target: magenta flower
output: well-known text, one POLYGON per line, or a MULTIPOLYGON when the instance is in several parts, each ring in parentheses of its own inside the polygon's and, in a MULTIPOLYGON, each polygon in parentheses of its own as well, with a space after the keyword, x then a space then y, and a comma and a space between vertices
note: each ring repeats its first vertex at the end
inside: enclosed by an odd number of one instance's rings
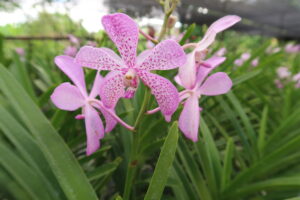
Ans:
POLYGON ((117 121, 127 128, 133 130, 133 128, 124 122, 116 116, 113 109, 107 109, 102 103, 102 102, 94 98, 98 95, 99 88, 102 84, 103 79, 98 72, 93 86, 90 94, 87 93, 84 78, 84 73, 82 67, 74 62, 74 59, 68 56, 56 56, 55 61, 56 65, 71 79, 74 85, 67 82, 61 84, 56 88, 51 96, 52 102, 59 108, 63 110, 72 111, 82 108, 82 115, 76 116, 76 119, 85 119, 85 123, 87 135, 87 145, 86 154, 89 155, 96 151, 100 145, 100 139, 104 137, 104 132, 110 132, 116 125, 117 121), (106 121, 106 126, 105 131, 102 122, 97 110, 101 111, 106 121))
POLYGON ((75 56, 77 52, 77 48, 73 46, 67 46, 64 51, 64 55, 65 55, 73 57, 75 56))
POLYGON ((226 54, 227 50, 225 47, 223 47, 219 49, 214 55, 214 56, 221 57, 222 57, 226 54))
POLYGON ((243 53, 240 58, 235 60, 234 63, 234 64, 238 66, 242 66, 246 60, 248 60, 251 56, 251 54, 247 52, 245 53, 243 53))
POLYGON ((70 42, 75 45, 80 45, 80 43, 79 39, 75 36, 71 34, 69 34, 68 37, 70 42))
POLYGON ((25 57, 25 50, 22 48, 15 48, 15 51, 18 55, 23 57, 24 55, 25 57))
POLYGON ((186 60, 185 54, 181 46, 173 40, 166 40, 157 45, 151 50, 146 50, 136 57, 136 52, 138 41, 138 36, 139 32, 137 24, 127 15, 119 13, 107 15, 102 18, 102 23, 108 35, 118 48, 122 59, 110 49, 104 48, 82 47, 76 56, 75 61, 81 65, 96 69, 112 71, 105 78, 103 86, 100 90, 100 95, 104 105, 110 108, 115 106, 119 98, 123 97, 132 99, 138 86, 140 78, 144 84, 150 87, 166 120, 170 121, 172 115, 178 107, 179 99, 178 92, 175 86, 168 80, 156 74, 150 73, 151 70, 164 70, 173 69, 184 64, 186 60))
POLYGON ((242 19, 238 16, 233 15, 229 15, 224 17, 223 17, 218 20, 215 22, 209 27, 202 40, 195 45, 195 49, 190 53, 187 56, 187 61, 183 66, 179 68, 179 76, 183 84, 186 88, 192 88, 194 85, 196 81, 196 75, 197 67, 199 67, 199 64, 205 65, 208 67, 210 66, 203 61, 205 57, 207 52, 207 48, 213 43, 217 34, 229 28, 241 20, 242 19))
MULTIPOLYGON (((203 95, 210 96, 214 96, 224 94, 230 90, 232 86, 232 82, 226 73, 222 72, 218 72, 211 75, 207 78, 208 74, 219 65, 225 61, 225 57, 213 57, 205 61, 210 67, 208 68, 202 65, 198 68, 196 80, 193 84, 193 87, 186 87, 183 83, 184 76, 182 79, 178 75, 175 81, 186 89, 180 93, 180 97, 181 101, 187 99, 184 104, 183 110, 179 118, 179 127, 186 137, 190 139, 195 142, 198 140, 198 134, 200 115, 200 111, 202 110, 199 106, 199 98, 203 95)), ((189 76, 185 77, 189 79, 189 76)))
POLYGON ((274 82, 277 88, 282 89, 284 86, 282 82, 278 79, 275 79, 274 82))
POLYGON ((291 76, 291 72, 289 71, 288 67, 281 67, 277 68, 277 71, 276 71, 279 78, 282 79, 286 79, 290 77, 291 76))
POLYGON ((243 65, 244 62, 245 61, 240 58, 239 58, 235 60, 234 63, 235 65, 239 66, 239 67, 243 65))
POLYGON ((296 45, 290 43, 285 46, 285 51, 288 53, 296 53, 300 52, 300 44, 296 45))
POLYGON ((259 63, 259 58, 254 58, 256 59, 252 60, 251 64, 253 67, 257 67, 259 63))
MULTIPOLYGON (((199 106, 199 99, 202 95, 213 96, 226 93, 232 88, 232 82, 226 73, 220 72, 214 74, 206 78, 209 73, 220 64, 225 61, 225 57, 215 57, 205 60, 203 59, 206 55, 207 49, 215 40, 216 34, 230 27, 241 20, 241 18, 237 16, 225 16, 212 24, 208 29, 205 35, 201 41, 195 45, 195 49, 187 55, 187 62, 179 68, 179 72, 175 79, 178 84, 186 89, 180 93, 180 101, 187 99, 184 104, 184 108, 179 119, 179 127, 186 137, 195 142, 198 140, 198 133, 201 108, 199 106)), ((147 112, 149 114, 156 112, 161 108, 157 108, 147 112)))

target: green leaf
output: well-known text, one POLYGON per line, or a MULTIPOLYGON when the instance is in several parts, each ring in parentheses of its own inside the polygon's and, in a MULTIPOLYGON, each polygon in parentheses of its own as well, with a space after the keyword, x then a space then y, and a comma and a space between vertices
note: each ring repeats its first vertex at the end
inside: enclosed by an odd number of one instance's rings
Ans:
POLYGON ((48 192, 46 187, 44 187, 44 183, 37 173, 36 173, 22 160, 17 156, 17 154, 12 151, 4 142, 0 140, 0 163, 18 182, 30 195, 32 198, 37 200, 41 199, 50 200, 55 197, 51 197, 51 193, 48 192))
POLYGON ((70 199, 98 199, 86 176, 69 148, 44 115, 24 90, 7 70, 2 66, 0 66, 0 88, 1 90, 9 100, 15 110, 36 139, 55 175, 66 196, 70 199))
POLYGON ((239 188, 234 191, 229 195, 228 194, 228 198, 235 197, 242 197, 246 195, 250 194, 257 191, 268 190, 275 190, 275 191, 279 189, 282 190, 286 189, 285 188, 289 190, 294 189, 295 191, 299 191, 300 185, 300 177, 298 176, 294 177, 285 177, 270 179, 265 181, 259 182, 239 188))
POLYGON ((144 199, 147 200, 159 200, 161 197, 164 189, 172 166, 173 160, 174 160, 177 147, 178 139, 178 123, 174 122, 170 129, 167 137, 162 148, 158 161, 156 165, 154 173, 152 177, 146 194, 144 199))
POLYGON ((99 168, 97 168, 91 172, 87 174, 90 181, 101 178, 102 177, 111 173, 116 170, 120 163, 121 163, 122 159, 123 158, 117 157, 113 162, 101 165, 99 168))
POLYGON ((258 140, 258 151, 261 157, 263 154, 265 144, 266 136, 266 130, 268 115, 268 107, 265 107, 263 111, 262 116, 260 123, 259 135, 258 140))
POLYGON ((187 29, 184 35, 180 41, 179 43, 180 45, 184 45, 186 40, 190 37, 194 30, 196 26, 194 23, 190 25, 187 29))
POLYGON ((232 161, 234 149, 234 145, 233 140, 232 138, 229 138, 227 142, 226 150, 225 151, 224 164, 222 173, 221 186, 221 188, 222 192, 225 188, 227 183, 229 182, 232 171, 232 161))

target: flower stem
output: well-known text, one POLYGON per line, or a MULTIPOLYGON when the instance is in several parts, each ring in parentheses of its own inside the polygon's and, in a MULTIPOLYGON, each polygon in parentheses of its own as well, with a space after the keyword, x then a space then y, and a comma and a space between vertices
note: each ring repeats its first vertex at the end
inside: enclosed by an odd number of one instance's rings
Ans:
POLYGON ((142 35, 148 40, 155 44, 155 45, 158 44, 158 41, 151 37, 151 36, 144 32, 140 29, 139 31, 141 35, 142 35))
POLYGON ((162 40, 167 31, 168 25, 168 21, 171 14, 172 14, 176 7, 178 2, 178 0, 170 0, 172 1, 171 6, 171 8, 168 4, 170 3, 166 2, 164 4, 164 10, 165 14, 162 28, 159 35, 157 40, 160 41, 162 40))
MULTIPOLYGON (((140 164, 138 160, 139 137, 140 133, 140 125, 144 116, 146 113, 150 98, 151 93, 149 88, 146 88, 142 105, 134 125, 136 131, 133 135, 133 139, 131 153, 126 175, 125 186, 123 195, 123 199, 125 200, 129 200, 132 189, 132 187, 134 180, 135 174, 136 176, 137 166, 140 164)), ((160 42, 163 38, 167 31, 168 20, 170 16, 176 7, 178 2, 178 0, 172 0, 172 4, 170 8, 167 4, 163 4, 166 6, 164 7, 165 15, 163 25, 163 26, 158 37, 157 42, 160 42)))
POLYGON ((123 126, 129 130, 132 131, 134 131, 134 127, 133 127, 129 125, 117 116, 112 109, 109 109, 104 106, 102 102, 96 99, 91 100, 92 103, 95 103, 94 106, 101 110, 105 111, 109 114, 118 122, 123 126))
POLYGON ((146 111, 147 109, 150 98, 151 93, 149 88, 146 88, 142 105, 134 125, 136 132, 133 133, 133 139, 131 153, 130 160, 129 162, 126 176, 125 185, 123 197, 124 200, 129 200, 130 198, 131 190, 136 172, 138 163, 138 155, 139 141, 140 131, 139 127, 146 111))

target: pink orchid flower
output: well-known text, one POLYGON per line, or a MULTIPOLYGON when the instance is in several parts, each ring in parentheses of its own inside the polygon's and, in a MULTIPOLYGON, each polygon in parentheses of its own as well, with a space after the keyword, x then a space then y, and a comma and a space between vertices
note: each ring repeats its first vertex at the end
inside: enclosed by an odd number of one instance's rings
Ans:
POLYGON ((257 67, 259 63, 259 58, 256 58, 253 60, 252 61, 251 63, 252 67, 257 67))
POLYGON ((278 76, 280 79, 286 79, 290 77, 291 76, 291 72, 289 71, 288 67, 279 67, 279 69, 278 67, 276 71, 278 76))
POLYGON ((15 48, 15 51, 18 55, 23 57, 24 55, 25 57, 25 50, 22 48, 15 48))
POLYGON ((184 107, 181 114, 179 118, 179 127, 186 137, 190 139, 195 142, 198 140, 198 133, 200 117, 200 112, 203 109, 199 107, 199 98, 203 95, 210 96, 214 96, 224 94, 230 90, 232 86, 232 82, 226 73, 222 72, 218 72, 208 76, 209 73, 218 66, 225 61, 226 57, 213 57, 204 61, 211 66, 209 68, 205 67, 207 66, 200 65, 197 74, 196 80, 192 88, 187 88, 183 85, 182 80, 177 77, 176 82, 182 86, 186 89, 180 93, 180 97, 181 101, 187 99, 184 104, 184 107))
POLYGON ((103 86, 100 90, 100 97, 106 107, 111 108, 115 106, 120 97, 132 98, 134 95, 139 83, 140 78, 146 86, 150 87, 166 120, 170 121, 172 115, 178 107, 179 101, 178 91, 174 85, 168 80, 156 74, 150 73, 151 70, 164 70, 173 69, 184 64, 186 60, 185 54, 181 46, 173 40, 166 40, 160 43, 151 50, 146 50, 136 57, 136 52, 138 41, 139 32, 137 24, 127 15, 119 13, 107 15, 102 18, 102 23, 108 35, 118 48, 122 59, 110 49, 104 48, 82 47, 76 56, 75 61, 81 65, 91 68, 103 70, 108 70, 112 71, 105 78, 103 86))
POLYGON ((75 56, 77 52, 77 48, 73 46, 67 46, 64 51, 64 55, 65 55, 73 57, 75 56))
MULTIPOLYGON (((206 79, 207 76, 212 70, 225 61, 225 57, 213 57, 204 61, 204 57, 206 56, 207 48, 215 41, 216 34, 232 26, 241 20, 241 18, 237 16, 225 16, 212 24, 208 29, 205 35, 201 41, 195 45, 195 49, 187 55, 187 62, 179 68, 179 74, 175 77, 175 81, 186 89, 180 93, 180 101, 187 99, 184 104, 184 108, 179 119, 179 127, 186 137, 195 142, 198 140, 198 133, 201 108, 199 106, 199 99, 202 95, 213 96, 226 93, 232 88, 232 82, 226 73, 220 72, 213 74, 206 79)), ((147 112, 149 114, 156 112, 160 109, 157 108, 147 112)))
POLYGON ((59 108, 63 110, 72 111, 82 108, 83 114, 76 116, 76 119, 85 119, 85 123, 87 135, 87 145, 86 154, 89 155, 96 151, 100 146, 100 139, 104 137, 104 132, 110 132, 116 125, 117 121, 127 128, 133 131, 133 127, 128 125, 116 116, 113 109, 108 109, 104 106, 102 102, 94 98, 98 95, 99 88, 102 84, 103 79, 98 72, 91 91, 90 94, 87 93, 84 78, 84 74, 83 70, 81 66, 75 63, 73 58, 68 56, 56 56, 55 61, 56 65, 71 79, 74 85, 67 82, 61 84, 56 88, 51 96, 52 102, 59 108), (104 117, 106 121, 106 126, 105 131, 102 122, 97 110, 100 110, 104 117))
POLYGON ((288 53, 296 53, 300 52, 300 44, 296 45, 290 43, 285 46, 285 51, 288 53))
POLYGON ((75 36, 71 34, 68 34, 69 41, 73 44, 76 45, 80 45, 80 43, 79 39, 75 36))
POLYGON ((229 28, 241 20, 242 19, 238 16, 234 15, 230 15, 223 17, 216 21, 209 27, 202 40, 196 44, 194 49, 191 53, 187 54, 187 62, 183 66, 179 68, 179 77, 184 85, 187 87, 185 88, 190 88, 194 86, 193 84, 196 82, 196 74, 197 68, 199 63, 203 65, 209 66, 203 61, 206 56, 207 50, 208 52, 207 48, 213 43, 215 39, 217 34, 229 28))
POLYGON ((215 52, 214 56, 222 57, 226 54, 227 50, 225 47, 220 48, 217 52, 215 52))

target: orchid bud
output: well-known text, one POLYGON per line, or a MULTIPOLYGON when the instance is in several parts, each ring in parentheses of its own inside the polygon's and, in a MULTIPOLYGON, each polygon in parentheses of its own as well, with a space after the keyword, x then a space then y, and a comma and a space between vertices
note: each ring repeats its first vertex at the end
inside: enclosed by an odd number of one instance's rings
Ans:
POLYGON ((173 15, 171 15, 168 20, 167 25, 167 26, 169 29, 173 28, 175 24, 177 21, 177 17, 173 15))

